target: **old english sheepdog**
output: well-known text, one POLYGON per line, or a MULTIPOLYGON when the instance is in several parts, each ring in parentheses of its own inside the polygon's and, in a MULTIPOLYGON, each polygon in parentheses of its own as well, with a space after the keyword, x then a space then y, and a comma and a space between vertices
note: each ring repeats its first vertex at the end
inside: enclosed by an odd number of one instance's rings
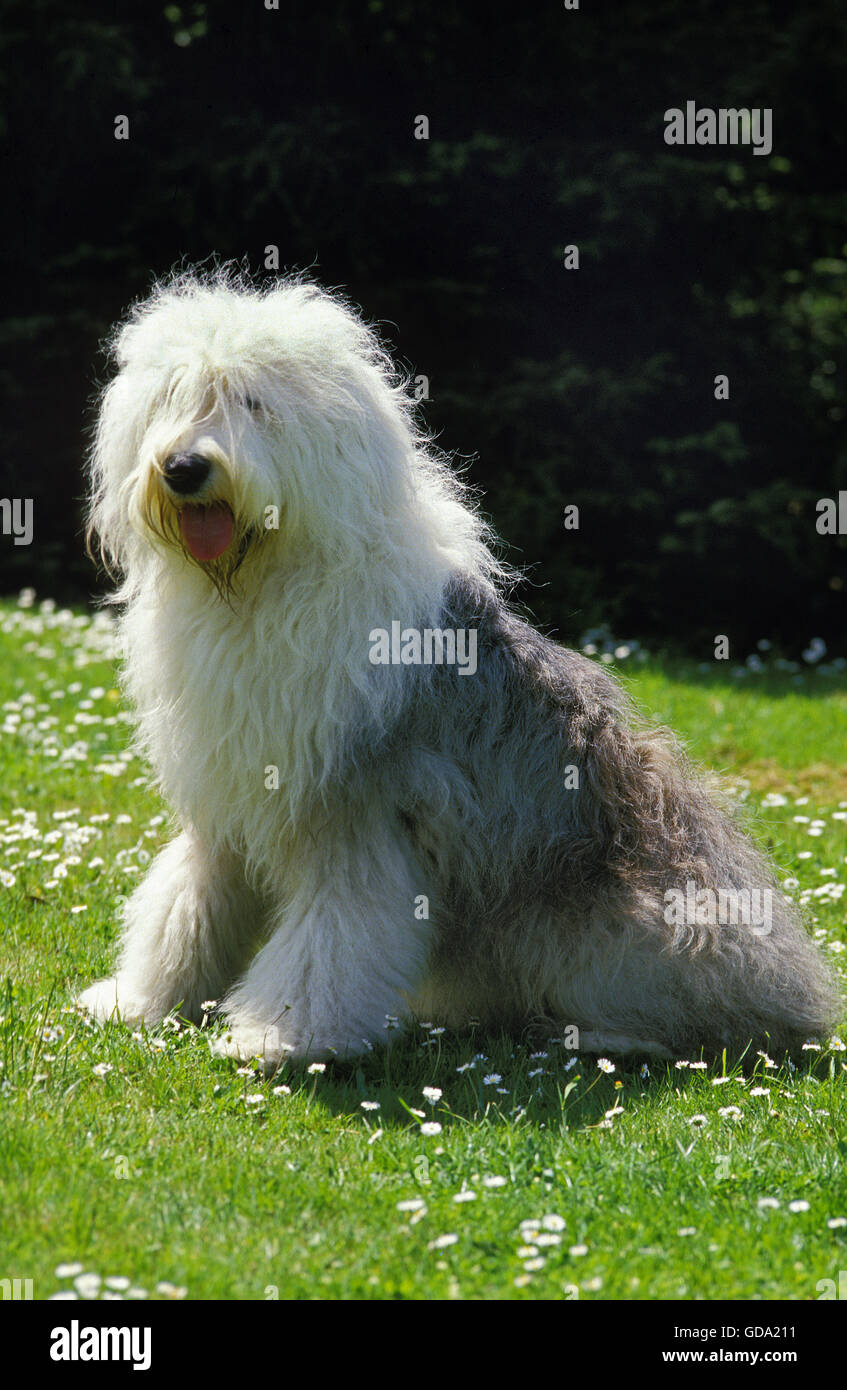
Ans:
POLYGON ((180 828, 127 903, 117 976, 90 986, 81 1001, 98 1019, 155 1025, 173 1010, 194 1021, 216 999, 228 1027, 218 1050, 273 1067, 282 1060, 353 1056, 386 1039, 387 1021, 563 1031, 584 1051, 678 1056, 754 1046, 789 1050, 833 1025, 838 999, 828 971, 763 856, 691 771, 669 733, 647 729, 605 669, 537 633, 504 598, 508 578, 463 484, 419 427, 409 392, 374 333, 342 298, 294 276, 258 288, 227 267, 208 274, 183 273, 158 286, 114 334, 117 373, 103 395, 92 459, 91 535, 120 582, 126 689, 137 713, 139 741, 180 828))

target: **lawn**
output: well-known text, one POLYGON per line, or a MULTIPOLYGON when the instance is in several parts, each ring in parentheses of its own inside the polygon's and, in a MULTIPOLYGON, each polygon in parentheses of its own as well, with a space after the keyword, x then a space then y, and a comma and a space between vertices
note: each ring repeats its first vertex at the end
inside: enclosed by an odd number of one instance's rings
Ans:
MULTIPOLYGON (((847 1265, 847 1054, 840 1039, 822 1039, 795 1069, 761 1055, 742 1072, 687 1059, 677 1064, 599 1062, 551 1041, 542 1052, 505 1036, 453 1035, 425 1026, 349 1068, 280 1073, 272 1080, 209 1055, 213 1032, 172 1024, 151 1032, 96 1028, 72 1005, 76 990, 111 969, 120 903, 169 835, 168 815, 128 747, 130 724, 115 683, 115 643, 110 621, 27 599, 0 605, 0 952, 0 1278, 31 1279, 36 1300, 69 1290, 86 1297, 271 1299, 814 1299, 847 1265)), ((833 666, 687 665, 629 658, 615 668, 647 714, 676 728, 697 760, 719 771, 745 801, 754 832, 776 857, 784 887, 804 904, 810 928, 838 965, 845 961, 844 893, 847 882, 847 678, 833 666)))

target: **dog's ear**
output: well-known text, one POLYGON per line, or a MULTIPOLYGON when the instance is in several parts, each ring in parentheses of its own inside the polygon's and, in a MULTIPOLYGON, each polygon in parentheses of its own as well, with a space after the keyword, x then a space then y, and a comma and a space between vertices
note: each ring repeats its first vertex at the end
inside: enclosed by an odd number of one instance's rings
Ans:
POLYGON ((144 429, 145 395, 150 392, 130 374, 120 373, 106 388, 101 398, 94 441, 89 457, 90 485, 86 534, 89 553, 111 572, 127 569, 128 548, 132 537, 128 504, 131 478, 137 469, 144 429))

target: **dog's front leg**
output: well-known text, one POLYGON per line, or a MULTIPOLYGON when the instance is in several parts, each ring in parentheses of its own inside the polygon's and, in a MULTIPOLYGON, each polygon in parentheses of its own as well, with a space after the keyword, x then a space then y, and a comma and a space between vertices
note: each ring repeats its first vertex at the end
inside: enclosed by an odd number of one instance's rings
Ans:
POLYGON ((278 909, 273 934, 223 1004, 230 1031, 215 1046, 216 1053, 246 1060, 259 1056, 269 1071, 288 1057, 298 1060, 353 1056, 386 1039, 387 1018, 404 1016, 425 972, 430 954, 431 923, 416 916, 417 895, 422 892, 419 871, 410 863, 398 836, 372 828, 342 843, 320 838, 307 857, 293 894, 278 909))
POLYGON ((186 1017, 199 1022, 204 1001, 221 998, 241 972, 250 943, 261 931, 261 905, 248 885, 240 861, 226 850, 210 854, 191 832, 183 832, 161 852, 126 905, 118 976, 96 982, 78 1000, 102 1023, 117 1015, 127 1024, 156 1023, 176 1008, 186 1017))

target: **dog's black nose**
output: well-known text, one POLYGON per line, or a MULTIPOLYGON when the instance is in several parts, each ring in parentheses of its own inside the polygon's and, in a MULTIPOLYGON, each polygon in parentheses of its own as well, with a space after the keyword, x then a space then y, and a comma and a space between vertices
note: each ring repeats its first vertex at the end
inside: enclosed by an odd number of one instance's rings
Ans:
POLYGON ((167 457, 162 466, 162 473, 169 488, 180 495, 189 495, 197 492, 205 482, 211 470, 211 463, 202 456, 194 454, 177 454, 167 457))

